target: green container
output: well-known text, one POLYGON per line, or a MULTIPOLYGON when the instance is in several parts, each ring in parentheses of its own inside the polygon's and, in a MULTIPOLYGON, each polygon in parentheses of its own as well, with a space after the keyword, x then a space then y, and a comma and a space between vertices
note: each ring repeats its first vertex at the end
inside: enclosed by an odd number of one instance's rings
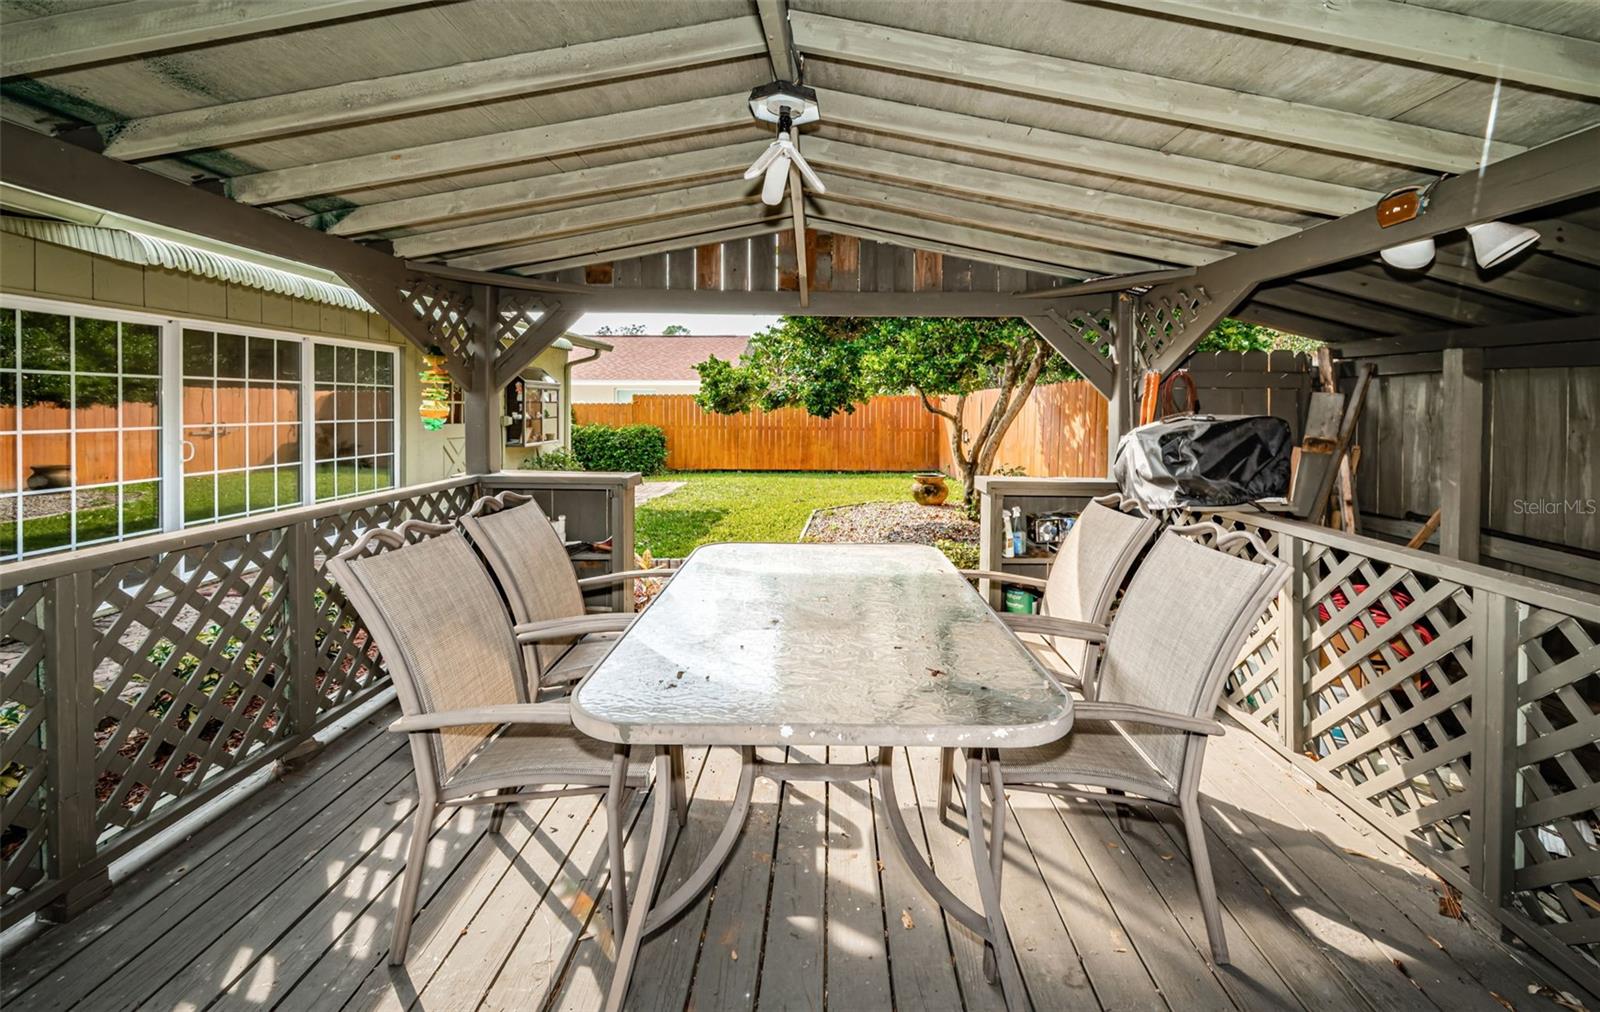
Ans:
POLYGON ((1004 610, 1009 613, 1032 614, 1036 613, 1038 609, 1039 595, 1032 591, 1018 587, 1011 587, 1004 590, 1003 601, 1004 610))

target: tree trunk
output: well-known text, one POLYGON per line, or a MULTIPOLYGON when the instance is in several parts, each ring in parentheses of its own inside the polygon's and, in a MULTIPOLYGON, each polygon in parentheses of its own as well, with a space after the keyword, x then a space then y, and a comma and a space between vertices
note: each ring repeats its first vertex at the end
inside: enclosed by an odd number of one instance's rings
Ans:
POLYGON ((951 421, 950 446, 963 488, 963 504, 970 511, 977 497, 976 477, 990 472, 1003 437, 1025 405, 1053 351, 1036 341, 1031 349, 1024 347, 1016 358, 1006 364, 999 381, 996 402, 971 440, 969 445, 964 442, 964 411, 967 395, 958 396, 954 412, 947 411, 934 403, 923 390, 917 390, 926 411, 951 421))

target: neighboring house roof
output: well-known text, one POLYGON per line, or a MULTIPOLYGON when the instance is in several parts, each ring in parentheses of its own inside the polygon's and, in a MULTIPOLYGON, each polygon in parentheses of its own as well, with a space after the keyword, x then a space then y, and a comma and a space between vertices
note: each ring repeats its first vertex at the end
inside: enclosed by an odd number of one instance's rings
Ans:
POLYGON ((694 366, 713 355, 726 361, 737 361, 749 341, 747 336, 625 336, 607 335, 605 339, 612 344, 612 350, 596 359, 575 365, 572 370, 573 382, 699 380, 694 366))

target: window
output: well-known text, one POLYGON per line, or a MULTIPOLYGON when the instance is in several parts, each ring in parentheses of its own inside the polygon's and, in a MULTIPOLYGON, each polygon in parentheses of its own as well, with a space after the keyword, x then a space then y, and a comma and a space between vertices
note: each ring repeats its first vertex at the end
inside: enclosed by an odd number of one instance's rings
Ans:
POLYGON ((397 353, 394 349, 63 304, 7 295, 0 306, 0 560, 227 520, 397 485, 397 353))
POLYGON ((159 480, 161 326, 92 311, 92 315, 9 306, 0 309, 0 523, 0 557, 9 558, 113 540, 162 528, 159 480))
POLYGON ((320 501, 368 492, 395 485, 395 355, 393 351, 318 342, 314 346, 314 390, 313 399, 315 482, 315 499, 320 501))
POLYGON ((183 513, 185 526, 275 510, 301 502, 301 341, 184 327, 182 334, 182 451, 183 513))

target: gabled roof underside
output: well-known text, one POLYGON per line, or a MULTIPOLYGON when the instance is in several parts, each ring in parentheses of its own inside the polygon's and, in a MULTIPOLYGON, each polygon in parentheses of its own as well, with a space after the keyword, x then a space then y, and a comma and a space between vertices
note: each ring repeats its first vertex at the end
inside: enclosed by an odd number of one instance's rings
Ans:
MULTIPOLYGON (((388 242, 405 259, 521 275, 594 281, 594 263, 664 288, 670 252, 727 241, 749 246, 757 275, 788 218, 761 205, 740 173, 772 137, 747 114, 745 92, 772 79, 786 31, 824 116, 800 141, 830 192, 807 198, 807 222, 821 233, 945 254, 947 276, 973 262, 989 265, 1001 290, 1210 262, 1369 206, 1387 190, 1473 169, 1600 124, 1600 24, 1587 0, 1355 2, 1342 20, 1318 6, 1222 0, 1148 0, 883 3, 795 0, 787 5, 727 0, 604 3, 388 0, 362 6, 327 3, 251 33, 222 19, 187 25, 180 49, 140 40, 153 30, 136 5, 75 4, 55 15, 5 8, 6 67, 29 70, 0 84, 0 116, 45 131, 95 127, 106 154, 183 181, 218 180, 232 198, 356 240, 388 242), (1500 64, 1486 71, 1479 54, 1493 51, 1500 64)), ((1600 210, 1591 196, 1523 216, 1545 235, 1537 251, 1491 273, 1477 269, 1463 233, 1441 237, 1438 260, 1421 276, 1400 276, 1371 257, 1256 292, 1237 314, 1332 339, 1600 312, 1600 210)))

